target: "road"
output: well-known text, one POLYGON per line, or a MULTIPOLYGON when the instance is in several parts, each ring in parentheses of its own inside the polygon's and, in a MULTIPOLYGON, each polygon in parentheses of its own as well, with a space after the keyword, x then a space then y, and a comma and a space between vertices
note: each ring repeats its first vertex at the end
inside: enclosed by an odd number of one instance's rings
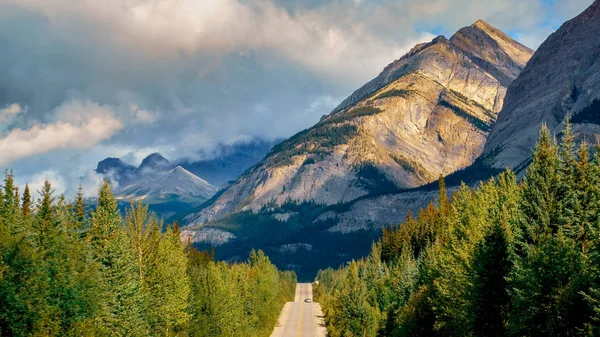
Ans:
POLYGON ((288 302, 285 306, 280 316, 280 320, 271 337, 326 337, 326 332, 319 303, 308 303, 304 302, 306 298, 312 299, 312 284, 308 283, 298 283, 296 289, 295 298, 295 302, 288 302))

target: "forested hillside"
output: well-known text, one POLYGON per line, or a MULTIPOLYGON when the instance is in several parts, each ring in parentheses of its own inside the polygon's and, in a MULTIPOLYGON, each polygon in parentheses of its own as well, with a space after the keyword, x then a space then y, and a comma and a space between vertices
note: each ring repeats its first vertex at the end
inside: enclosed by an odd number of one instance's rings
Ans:
POLYGON ((142 204, 132 204, 122 219, 108 181, 100 189, 96 209, 85 210, 81 190, 74 204, 68 203, 63 196, 55 197, 50 183, 46 182, 37 201, 32 200, 30 190, 26 187, 21 197, 15 187, 12 174, 7 172, 0 194, 0 336, 266 336, 270 333, 276 321, 279 310, 285 302, 293 297, 296 279, 294 273, 278 271, 261 251, 253 251, 246 263, 229 264, 215 261, 212 253, 199 251, 181 242, 177 224, 167 227, 166 232, 161 232, 162 225, 142 204))
POLYGON ((576 150, 568 121, 560 147, 547 128, 543 127, 533 155, 533 160, 522 182, 518 183, 515 174, 508 171, 472 190, 464 184, 449 202, 442 179, 437 207, 433 203, 414 217, 409 215, 404 224, 384 230, 382 238, 373 246, 370 256, 338 270, 329 269, 320 271, 317 277, 319 285, 315 290, 316 299, 324 305, 330 336, 598 336, 600 332, 600 157, 597 147, 592 160, 588 146, 584 143, 576 150))

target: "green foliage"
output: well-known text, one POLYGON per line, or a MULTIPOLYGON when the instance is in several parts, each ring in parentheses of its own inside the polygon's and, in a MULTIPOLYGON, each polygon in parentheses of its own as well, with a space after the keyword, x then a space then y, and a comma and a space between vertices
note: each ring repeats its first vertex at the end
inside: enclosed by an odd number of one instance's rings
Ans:
POLYGON ((378 99, 394 97, 401 97, 403 98, 408 96, 414 90, 400 89, 392 89, 381 94, 376 97, 378 99))
POLYGON ((600 99, 594 99, 590 104, 580 111, 575 114, 572 119, 572 123, 587 123, 600 124, 600 99))
POLYGON ((600 331, 600 153, 590 161, 587 144, 583 143, 578 151, 574 151, 574 141, 568 121, 559 147, 547 129, 543 128, 528 171, 521 184, 517 184, 515 173, 508 171, 473 189, 463 184, 448 202, 443 178, 438 183, 440 194, 437 207, 432 203, 415 217, 410 214, 402 225, 384 229, 379 243, 373 246, 371 256, 336 270, 325 270, 317 274, 318 285, 317 293, 323 305, 328 325, 335 336, 354 336, 357 332, 355 324, 361 315, 348 312, 372 313, 364 321, 364 327, 375 326, 379 336, 596 336, 600 331), (361 295, 362 300, 353 299, 348 286, 361 295))
POLYGON ((107 180, 99 190, 97 207, 88 215, 84 207, 81 188, 73 204, 68 204, 63 196, 55 197, 50 182, 45 182, 34 208, 28 187, 20 199, 14 184, 12 174, 7 172, 0 195, 0 336, 262 336, 273 327, 280 308, 293 295, 296 279, 293 273, 278 271, 262 252, 254 253, 248 263, 228 264, 214 262, 214 253, 200 252, 182 244, 177 224, 167 227, 166 232, 161 233, 162 224, 142 204, 131 204, 123 220, 107 180), (197 305, 209 301, 214 305, 213 310, 204 310, 197 305), (221 287, 218 292, 202 292, 203 287, 221 287), (220 330, 205 330, 216 322, 220 330), (205 275, 217 275, 207 280, 205 275))
POLYGON ((318 124, 316 125, 321 126, 329 124, 334 124, 341 123, 360 117, 366 116, 375 115, 382 112, 382 110, 371 106, 362 106, 343 112, 339 112, 335 114, 330 116, 318 124))
POLYGON ((449 109, 459 116, 466 120, 478 129, 484 132, 489 132, 492 126, 480 119, 474 116, 460 108, 454 105, 449 102, 442 100, 438 104, 449 109))
POLYGON ((370 163, 364 163, 358 167, 356 175, 358 179, 358 183, 363 187, 369 191, 369 194, 374 195, 372 194, 378 195, 388 193, 398 192, 399 190, 395 183, 391 180, 376 166, 370 163))
POLYGON ((268 163, 275 166, 286 165, 290 163, 292 157, 304 154, 317 154, 339 145, 347 143, 358 131, 356 126, 349 124, 337 125, 328 123, 327 120, 322 123, 318 124, 314 127, 300 132, 288 139, 280 143, 273 148, 267 157, 268 163))

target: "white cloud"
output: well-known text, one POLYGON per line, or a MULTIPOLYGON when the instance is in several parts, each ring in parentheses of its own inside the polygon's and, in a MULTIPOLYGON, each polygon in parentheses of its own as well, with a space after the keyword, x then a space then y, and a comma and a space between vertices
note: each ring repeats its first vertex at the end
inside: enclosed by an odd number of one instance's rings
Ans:
POLYGON ((27 109, 22 107, 19 103, 13 103, 0 110, 0 131, 6 130, 17 118, 21 114, 25 113, 27 109))
POLYGON ((4 165, 13 161, 59 149, 87 149, 110 137, 123 128, 123 124, 115 118, 111 108, 90 102, 69 101, 56 109, 56 115, 61 120, 50 124, 36 124, 28 129, 12 129, 0 138, 0 165, 4 165))
POLYGON ((130 105, 130 110, 132 117, 132 122, 142 124, 152 124, 156 122, 159 118, 158 112, 141 109, 136 104, 130 105))
MULTIPOLYGON (((0 118, 4 118, 10 116, 16 115, 25 111, 24 110, 20 105, 21 104, 14 103, 12 104, 7 106, 3 109, 0 109, 0 118)), ((1 119, 0 119, 1 122, 3 120, 1 119)))
POLYGON ((21 193, 23 192, 26 184, 28 184, 33 200, 40 198, 39 192, 41 191, 45 181, 49 181, 51 183, 54 193, 54 197, 65 193, 67 185, 58 170, 47 170, 37 174, 26 177, 21 177, 17 174, 15 177, 15 183, 19 188, 21 193))
MULTIPOLYGON (((4 0, 31 9, 39 11, 48 18, 52 29, 66 32, 73 39, 81 38, 81 44, 93 37, 100 42, 136 55, 142 59, 151 59, 161 62, 185 58, 198 53, 206 53, 223 56, 233 52, 242 54, 247 51, 271 51, 306 67, 314 72, 339 82, 351 80, 358 83, 375 74, 398 56, 397 52, 413 35, 412 20, 407 13, 398 13, 396 18, 387 17, 397 34, 383 37, 370 29, 372 23, 381 19, 377 13, 383 11, 379 5, 373 15, 364 14, 355 6, 345 6, 336 2, 313 9, 298 9, 291 13, 273 1, 203 0, 144 0, 125 2, 118 0, 72 2, 68 0, 45 1, 31 0, 4 0), (78 18, 77 26, 72 25, 73 18, 78 18)), ((215 63, 204 67, 219 66, 215 63)), ((199 73, 206 72, 198 68, 199 73)))

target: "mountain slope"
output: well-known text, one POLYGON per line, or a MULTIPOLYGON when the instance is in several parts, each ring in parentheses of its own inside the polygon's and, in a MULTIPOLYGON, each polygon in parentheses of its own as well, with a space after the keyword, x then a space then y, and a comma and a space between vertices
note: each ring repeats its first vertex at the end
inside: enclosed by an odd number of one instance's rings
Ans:
POLYGON ((157 179, 142 178, 135 182, 117 191, 118 199, 125 200, 142 200, 148 203, 154 203, 171 201, 188 202, 196 202, 209 199, 216 193, 217 188, 180 166, 178 166, 173 169, 160 175, 157 179))
POLYGON ((235 179, 246 170, 256 164, 266 156, 269 152, 281 140, 275 141, 266 141, 257 139, 249 142, 230 145, 220 145, 216 151, 216 155, 211 159, 206 159, 197 161, 187 160, 181 161, 180 165, 196 175, 204 179, 213 185, 217 186, 221 186, 235 179))
POLYGON ((541 45, 519 77, 510 85, 506 98, 506 103, 499 116, 498 121, 491 132, 485 147, 485 153, 494 167, 501 168, 509 167, 521 171, 528 165, 531 151, 536 142, 541 125, 545 123, 557 136, 563 130, 565 117, 569 114, 573 116, 574 130, 578 137, 594 141, 595 134, 600 132, 600 103, 600 42, 600 1, 596 0, 591 6, 578 16, 564 24, 541 45))
POLYGON ((386 67, 380 75, 356 91, 331 113, 310 129, 305 130, 274 147, 265 159, 224 189, 202 209, 186 217, 188 223, 198 225, 221 220, 243 211, 257 212, 265 208, 275 208, 291 203, 314 203, 318 205, 330 205, 349 202, 365 196, 394 192, 420 186, 469 165, 480 155, 488 133, 502 107, 507 85, 518 75, 533 52, 483 21, 479 21, 471 26, 461 29, 449 40, 441 36, 428 43, 417 45, 406 55, 386 67))

